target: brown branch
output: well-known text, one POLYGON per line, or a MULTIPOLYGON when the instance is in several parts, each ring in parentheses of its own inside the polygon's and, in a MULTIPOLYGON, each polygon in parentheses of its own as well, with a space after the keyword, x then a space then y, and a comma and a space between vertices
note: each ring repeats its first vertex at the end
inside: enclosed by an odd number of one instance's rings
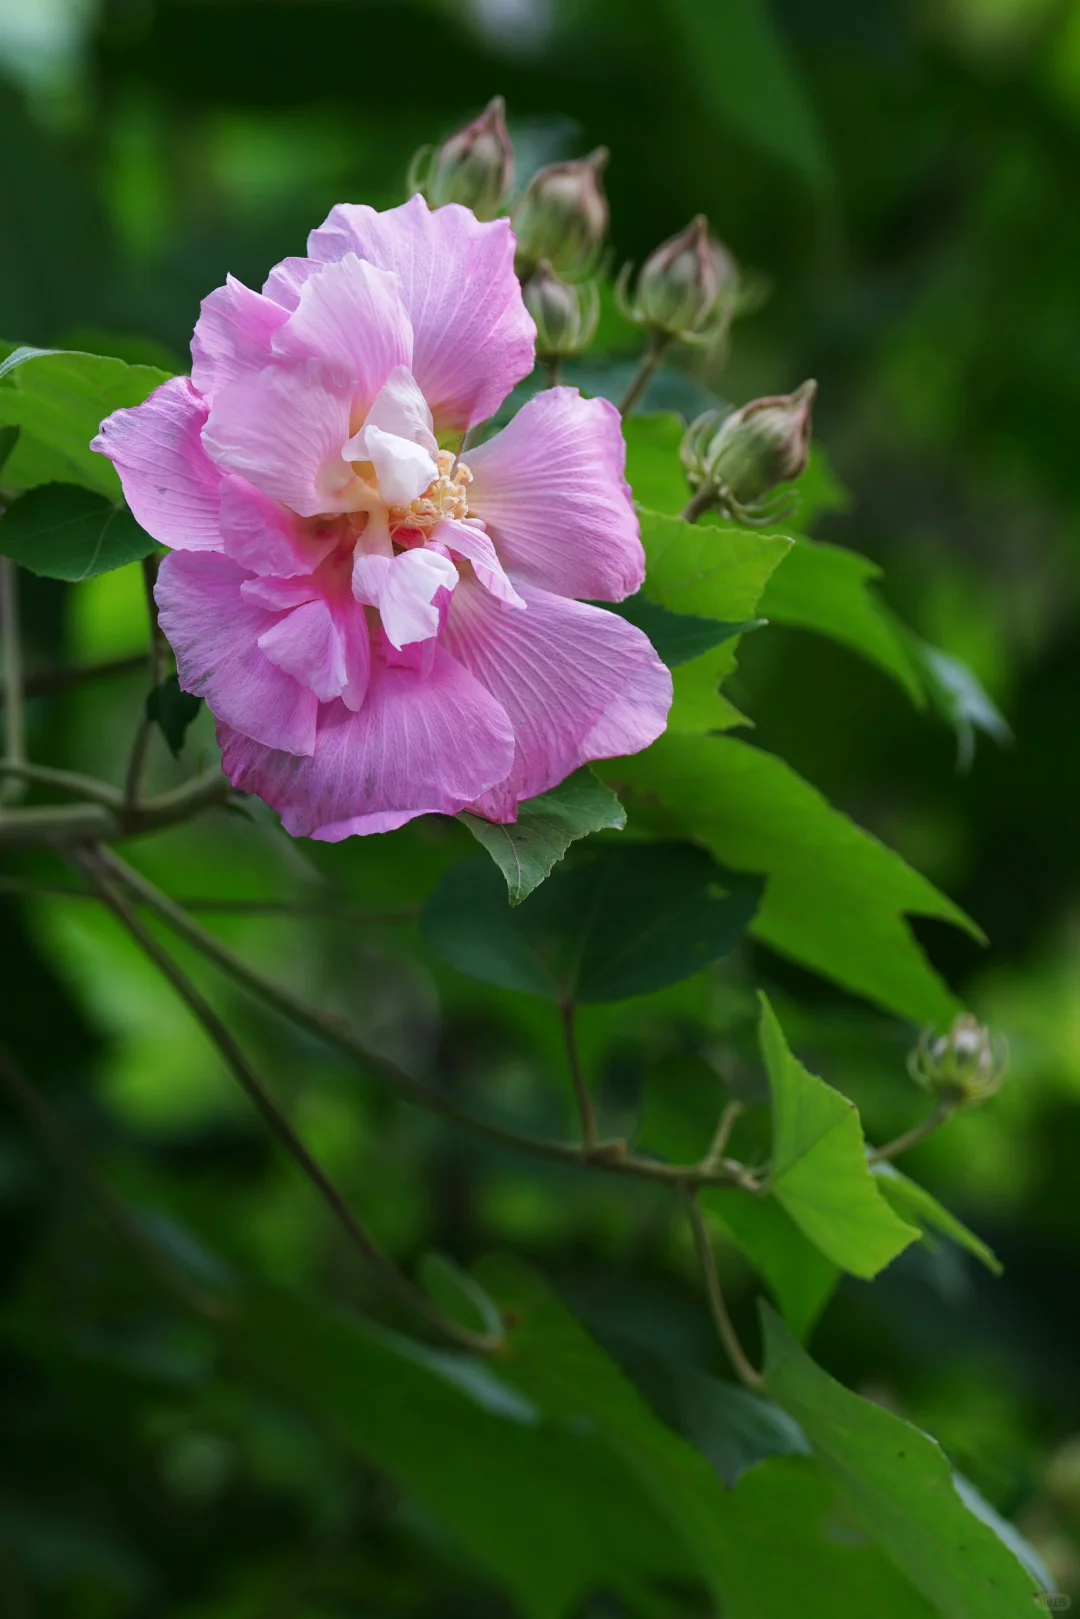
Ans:
POLYGON ((737 1336, 724 1299, 704 1217, 695 1198, 691 1194, 687 1199, 687 1206, 696 1252, 703 1277, 710 1309, 719 1337, 740 1380, 751 1390, 760 1391, 764 1379, 750 1362, 737 1336))
POLYGON ((338 1189, 301 1140, 275 1099, 270 1095, 224 1022, 142 921, 109 874, 100 850, 75 851, 73 860, 118 921, 162 974, 202 1027, 273 1134, 323 1200, 349 1238, 387 1289, 441 1334, 462 1347, 489 1354, 499 1347, 501 1338, 474 1333, 448 1317, 400 1271, 367 1230, 338 1189))

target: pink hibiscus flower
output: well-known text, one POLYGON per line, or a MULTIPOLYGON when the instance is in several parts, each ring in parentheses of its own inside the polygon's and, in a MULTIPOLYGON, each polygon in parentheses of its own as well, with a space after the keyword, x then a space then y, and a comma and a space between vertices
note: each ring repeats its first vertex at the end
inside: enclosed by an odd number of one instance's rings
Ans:
POLYGON ((232 279, 205 299, 192 344, 192 377, 171 379, 140 406, 110 415, 93 445, 115 463, 134 516, 171 554, 162 561, 156 590, 162 628, 175 650, 182 688, 204 697, 216 717, 224 769, 236 787, 268 801, 290 833, 330 840, 394 828, 423 813, 472 810, 494 821, 514 821, 520 802, 552 788, 583 762, 640 751, 663 731, 671 699, 671 676, 637 628, 577 598, 618 601, 641 586, 645 561, 625 475, 620 417, 609 404, 560 387, 534 397, 505 430, 457 456, 464 432, 486 421, 533 366, 535 335, 513 271, 514 239, 505 219, 485 224, 456 204, 433 211, 419 196, 389 212, 342 204, 309 239, 309 258, 283 261, 258 294, 232 279))

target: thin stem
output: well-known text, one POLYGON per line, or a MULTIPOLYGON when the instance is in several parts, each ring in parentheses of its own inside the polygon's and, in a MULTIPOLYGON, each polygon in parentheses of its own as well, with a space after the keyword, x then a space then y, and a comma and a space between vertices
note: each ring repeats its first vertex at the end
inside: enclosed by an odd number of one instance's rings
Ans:
POLYGON ((724 1299, 704 1217, 695 1198, 691 1194, 687 1199, 688 1212, 696 1251, 703 1277, 711 1313, 719 1336, 727 1354, 740 1380, 750 1389, 756 1391, 762 1387, 763 1378, 750 1362, 737 1336, 724 1299))
POLYGON ((654 331, 650 333, 636 372, 633 377, 619 407, 621 416, 626 417, 631 413, 643 397, 660 366, 672 340, 667 334, 654 331))
POLYGON ((582 1132, 583 1147, 587 1155, 595 1152, 598 1145, 598 1137, 595 1113, 582 1070, 577 1046, 574 1002, 564 1001, 559 1006, 568 1063, 571 1075, 582 1132))
POLYGON ((212 1041, 272 1133, 295 1162, 386 1288, 431 1326, 463 1348, 489 1353, 498 1348, 500 1339, 472 1332, 450 1319, 402 1273, 371 1236, 332 1181, 304 1145, 275 1099, 270 1095, 222 1019, 141 920, 120 889, 102 869, 99 850, 76 852, 72 857, 112 913, 174 989, 212 1041))
POLYGON ((591 1158, 578 1145, 542 1139, 474 1116, 441 1091, 366 1046, 341 1020, 312 1006, 250 965, 107 847, 96 851, 96 860, 122 882, 131 894, 145 902, 180 936, 273 1010, 320 1038, 366 1070, 377 1075, 410 1102, 500 1146, 564 1165, 588 1168, 664 1183, 681 1189, 698 1185, 738 1185, 751 1192, 760 1192, 760 1183, 746 1168, 730 1162, 706 1175, 695 1166, 682 1167, 629 1155, 622 1143, 601 1144, 591 1158))
POLYGON ((123 798, 119 791, 108 784, 78 773, 29 764, 24 761, 6 760, 0 763, 0 775, 7 776, 54 789, 115 810, 123 807, 123 798))
POLYGON ((704 482, 679 515, 685 522, 694 523, 716 503, 716 493, 711 484, 704 482))
POLYGON ((724 1153, 734 1126, 744 1110, 744 1106, 739 1100, 731 1100, 723 1110, 711 1143, 709 1149, 702 1160, 702 1169, 713 1169, 723 1161, 724 1153))
MULTIPOLYGON (((156 558, 152 555, 142 559, 142 572, 149 624, 149 645, 147 665, 148 683, 147 696, 155 691, 162 681, 164 665, 163 646, 158 624, 156 602, 154 596, 157 568, 156 558)), ((154 722, 150 717, 145 702, 133 743, 125 780, 124 801, 127 806, 136 806, 139 801, 142 777, 154 722)))
POLYGON ((77 1139, 45 1097, 32 1083, 7 1049, 0 1045, 0 1082, 18 1107, 25 1115, 55 1161, 81 1183, 84 1191, 127 1246, 135 1250, 162 1283, 187 1306, 205 1315, 220 1318, 231 1313, 229 1305, 194 1287, 168 1263, 160 1249, 155 1245, 84 1153, 77 1139))
POLYGON ((93 783, 97 803, 0 810, 0 847, 26 847, 59 846, 125 838, 160 829, 189 820, 205 809, 223 804, 233 789, 217 767, 167 793, 131 806, 125 805, 116 790, 103 783, 93 783), (114 809, 107 808, 110 793, 118 800, 114 809))
MULTIPOLYGON (((23 676, 18 601, 17 565, 9 557, 0 557, 0 635, 3 645, 3 700, 5 740, 5 762, 12 767, 22 764, 26 759, 23 676)), ((0 803, 11 802, 20 796, 23 789, 17 777, 0 782, 0 803)))
POLYGON ((929 1137, 945 1124, 957 1109, 957 1101, 950 1099, 943 1099, 928 1117, 890 1142, 869 1152, 867 1157, 870 1164, 892 1160, 929 1137))
MULTIPOLYGON (((415 921, 419 913, 414 909, 377 913, 340 905, 330 901, 240 899, 185 897, 175 902, 188 910, 209 914, 341 921, 360 926, 407 924, 415 921)), ((63 883, 0 875, 0 894, 64 898, 97 903, 97 894, 85 888, 63 883)))
POLYGON ((546 388, 553 388, 560 384, 562 371, 563 357, 559 355, 552 355, 542 359, 541 363, 546 377, 546 388))

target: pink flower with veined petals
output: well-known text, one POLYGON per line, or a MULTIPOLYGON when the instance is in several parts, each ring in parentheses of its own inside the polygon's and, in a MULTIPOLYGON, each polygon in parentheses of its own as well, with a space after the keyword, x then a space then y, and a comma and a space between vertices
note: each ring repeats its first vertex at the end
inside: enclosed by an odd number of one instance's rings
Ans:
POLYGON ((93 445, 115 463, 135 518, 172 553, 162 561, 155 595, 184 689, 204 697, 216 717, 224 768, 234 785, 269 802, 290 833, 330 840, 397 827, 420 814, 471 809, 493 821, 514 821, 519 803, 554 787, 583 762, 640 751, 663 731, 671 699, 671 677, 642 632, 586 600, 620 600, 641 586, 645 561, 624 472, 625 452, 618 414, 609 404, 560 387, 535 396, 506 428, 461 457, 441 448, 488 419, 533 365, 535 334, 513 271, 514 240, 506 220, 484 223, 456 204, 433 211, 419 196, 388 212, 341 204, 309 239, 309 257, 278 264, 259 294, 232 279, 205 299, 192 344, 192 376, 167 382, 141 406, 111 415, 93 445))

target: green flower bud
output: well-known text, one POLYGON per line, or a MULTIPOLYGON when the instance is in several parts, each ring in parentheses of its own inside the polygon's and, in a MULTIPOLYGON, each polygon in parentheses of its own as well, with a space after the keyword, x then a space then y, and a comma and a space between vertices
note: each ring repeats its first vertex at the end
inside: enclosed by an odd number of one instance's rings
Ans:
POLYGON ((765 498, 779 485, 796 480, 806 468, 810 448, 812 408, 817 386, 811 379, 789 395, 764 397, 730 412, 709 411, 690 425, 680 452, 691 485, 700 492, 713 490, 714 503, 739 522, 775 521, 779 511, 766 505, 765 498))
POLYGON ((419 190, 433 208, 450 203, 459 203, 471 209, 480 220, 489 220, 498 216, 512 188, 514 173, 514 154, 505 123, 505 101, 497 95, 479 117, 453 134, 432 152, 429 148, 422 149, 413 160, 409 176, 411 191, 419 190))
POLYGON ((609 223, 609 208, 600 180, 609 155, 606 148, 599 148, 585 159, 550 165, 536 174, 512 213, 512 223, 517 239, 517 265, 519 274, 529 274, 545 259, 556 271, 574 279, 586 276, 595 268, 609 223))
POLYGON ((557 276, 547 261, 543 261, 525 284, 523 290, 524 302, 537 327, 537 357, 543 362, 578 354, 588 347, 596 331, 600 312, 599 292, 595 282, 567 283, 557 276))
POLYGON ((995 1093, 1003 1082, 1007 1065, 1007 1049, 1002 1038, 997 1039, 969 1013, 957 1018, 946 1034, 938 1036, 934 1030, 925 1030, 909 1059, 909 1071, 918 1084, 942 1100, 952 1102, 957 1106, 976 1105, 995 1093))
POLYGON ((740 288, 740 272, 729 251, 710 233, 707 218, 699 214, 688 227, 653 251, 642 267, 632 301, 628 295, 630 267, 626 265, 619 279, 619 297, 624 311, 636 324, 685 342, 712 342, 725 330, 732 316, 740 288))

